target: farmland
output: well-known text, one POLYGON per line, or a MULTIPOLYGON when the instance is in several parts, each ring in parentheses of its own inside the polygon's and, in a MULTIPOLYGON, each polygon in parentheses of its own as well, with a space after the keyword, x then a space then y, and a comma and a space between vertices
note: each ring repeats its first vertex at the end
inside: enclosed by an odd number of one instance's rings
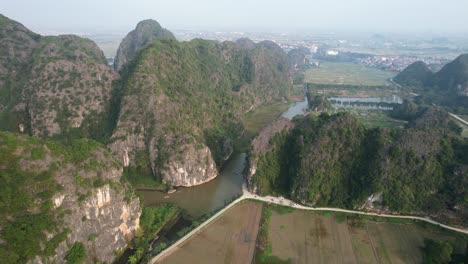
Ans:
POLYGON ((219 218, 205 228, 199 233, 186 241, 173 252, 157 263, 187 263, 187 259, 192 263, 250 263, 253 257, 262 208, 262 204, 249 202, 242 202, 230 209, 219 218))
POLYGON ((387 85, 387 79, 394 77, 394 73, 364 66, 352 63, 324 62, 320 62, 320 67, 307 70, 305 77, 305 82, 325 84, 347 85, 363 85, 370 86, 387 85))
POLYGON ((245 132, 246 136, 250 139, 254 137, 263 127, 272 122, 279 117, 282 113, 288 109, 290 103, 280 102, 275 102, 270 104, 261 106, 257 108, 251 112, 247 113, 243 121, 245 128, 245 132))
POLYGON ((397 91, 394 87, 388 86, 369 86, 353 85, 345 84, 347 85, 324 84, 318 84, 308 83, 307 86, 309 92, 315 95, 321 95, 335 97, 356 97, 360 98, 371 97, 390 97, 397 94, 402 96, 402 91, 397 91))
POLYGON ((356 218, 355 216, 335 215, 327 213, 318 213, 296 210, 290 213, 283 213, 273 212, 269 226, 269 238, 272 245, 272 255, 282 259, 286 259, 293 263, 420 263, 422 259, 422 249, 425 239, 447 240, 455 241, 455 236, 427 227, 423 227, 412 222, 398 220, 390 222, 384 221, 378 222, 363 218, 356 218))

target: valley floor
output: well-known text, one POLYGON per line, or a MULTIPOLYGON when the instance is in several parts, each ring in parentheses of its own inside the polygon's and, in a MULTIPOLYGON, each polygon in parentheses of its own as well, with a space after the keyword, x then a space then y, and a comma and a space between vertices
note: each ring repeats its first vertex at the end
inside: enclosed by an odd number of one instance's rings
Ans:
MULTIPOLYGON (((373 263, 377 260, 385 263, 390 262, 402 263, 412 259, 420 260, 421 254, 413 252, 419 250, 424 238, 454 239, 454 233, 446 233, 444 229, 468 235, 467 229, 448 226, 424 217, 382 214, 335 208, 318 208, 303 206, 281 197, 274 197, 270 196, 262 197, 251 193, 243 186, 244 194, 168 248, 152 259, 149 263, 183 263, 179 261, 190 259, 195 263, 212 263, 204 262, 206 255, 219 260, 229 258, 234 262, 233 256, 240 254, 240 250, 244 250, 250 246, 255 246, 255 239, 250 239, 257 234, 261 211, 261 207, 258 203, 274 204, 288 207, 294 211, 283 218, 273 219, 269 232, 272 240, 273 255, 277 254, 285 259, 300 261, 306 258, 320 258, 307 260, 321 263, 340 262, 339 258, 344 258, 351 263, 373 263), (275 245, 274 239, 279 243, 299 244, 303 245, 293 250, 276 252, 285 245, 275 245), (347 221, 357 216, 362 217, 361 222, 356 225, 352 221, 346 224, 339 221, 347 221), (322 217, 336 213, 345 220, 336 220, 334 216, 327 219, 322 217), (278 232, 281 228, 285 230, 288 226, 294 230, 285 233, 281 236, 278 232), (423 228, 411 220, 418 221, 427 227, 423 228), (389 219, 385 221, 374 221, 374 219, 389 219), (245 206, 258 209, 242 209, 245 206), (311 218, 306 222, 302 216, 311 218), (309 226, 300 226, 301 221, 309 226), (314 215, 315 212, 325 216, 314 215), (310 252, 321 252, 317 255, 310 252), (435 228, 444 228, 439 231, 435 228), (251 224, 256 223, 256 228, 251 224), (245 203, 245 200, 253 201, 245 203)), ((296 263, 308 263, 306 262, 292 262, 296 263)))
POLYGON ((269 228, 269 235, 272 246, 272 255, 288 260, 293 263, 420 263, 422 259, 422 253, 421 249, 424 245, 424 239, 454 240, 454 238, 442 232, 421 227, 413 223, 402 223, 378 222, 339 215, 319 214, 301 210, 297 210, 292 212, 284 214, 273 212, 269 228))
POLYGON ((241 202, 229 210, 196 235, 187 240, 182 244, 176 247, 174 252, 158 260, 157 263, 165 263, 169 264, 186 263, 188 259, 195 263, 237 263, 241 264, 246 263, 250 263, 254 254, 262 208, 262 204, 247 202, 241 202))

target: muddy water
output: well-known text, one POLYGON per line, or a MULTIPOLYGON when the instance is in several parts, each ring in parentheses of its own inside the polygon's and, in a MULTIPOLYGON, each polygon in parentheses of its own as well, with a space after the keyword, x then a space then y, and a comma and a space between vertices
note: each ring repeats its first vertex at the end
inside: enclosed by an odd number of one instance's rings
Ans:
POLYGON ((219 176, 207 183, 189 188, 179 187, 175 193, 169 194, 158 191, 140 191, 143 195, 145 205, 150 206, 162 203, 171 203, 175 204, 181 208, 186 210, 190 217, 197 218, 206 213, 209 213, 217 209, 224 207, 224 202, 241 194, 243 179, 242 172, 245 166, 246 157, 246 153, 239 153, 232 156, 223 167, 219 176))
MULTIPOLYGON (((172 203, 185 210, 191 219, 196 219, 205 214, 221 209, 225 205, 225 201, 229 200, 241 195, 242 191, 243 176, 242 173, 244 169, 246 161, 246 153, 239 153, 232 156, 223 167, 219 176, 207 183, 198 186, 187 188, 179 187, 176 192, 170 194, 158 191, 138 191, 143 195, 145 206, 152 206, 163 203, 172 203)), ((308 105, 306 97, 304 102, 297 102, 291 105, 288 110, 283 113, 282 116, 291 119, 297 115, 303 114, 308 105)))
POLYGON ((286 118, 291 119, 296 116, 304 114, 304 110, 308 108, 308 104, 307 97, 306 98, 305 96, 304 101, 298 102, 293 103, 288 109, 288 110, 283 113, 282 116, 286 118))

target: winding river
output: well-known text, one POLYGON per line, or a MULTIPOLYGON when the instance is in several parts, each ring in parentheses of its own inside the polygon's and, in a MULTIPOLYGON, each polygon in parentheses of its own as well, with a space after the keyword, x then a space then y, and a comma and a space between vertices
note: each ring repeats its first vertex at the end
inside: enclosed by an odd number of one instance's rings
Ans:
MULTIPOLYGON (((246 153, 234 153, 221 170, 220 175, 213 180, 207 183, 189 188, 179 187, 176 192, 170 194, 159 191, 138 191, 142 194, 145 205, 151 206, 163 203, 171 203, 175 204, 186 211, 189 217, 195 219, 203 215, 220 209, 225 206, 225 201, 236 198, 242 194, 242 189, 243 177, 242 173, 246 164, 246 153)), ((291 104, 289 108, 281 116, 291 119, 297 115, 303 114, 308 105, 306 97, 304 101, 291 104)))

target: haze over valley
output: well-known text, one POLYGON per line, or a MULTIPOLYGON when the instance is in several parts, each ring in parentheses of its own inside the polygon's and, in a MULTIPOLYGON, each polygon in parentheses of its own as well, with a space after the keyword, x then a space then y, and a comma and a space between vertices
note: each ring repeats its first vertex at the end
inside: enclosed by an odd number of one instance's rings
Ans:
POLYGON ((419 263, 465 263, 468 258, 468 69, 467 4, 463 1, 327 1, 209 1, 88 1, 76 2, 19 0, 2 4, 0 19, 0 254, 1 263, 419 263))

